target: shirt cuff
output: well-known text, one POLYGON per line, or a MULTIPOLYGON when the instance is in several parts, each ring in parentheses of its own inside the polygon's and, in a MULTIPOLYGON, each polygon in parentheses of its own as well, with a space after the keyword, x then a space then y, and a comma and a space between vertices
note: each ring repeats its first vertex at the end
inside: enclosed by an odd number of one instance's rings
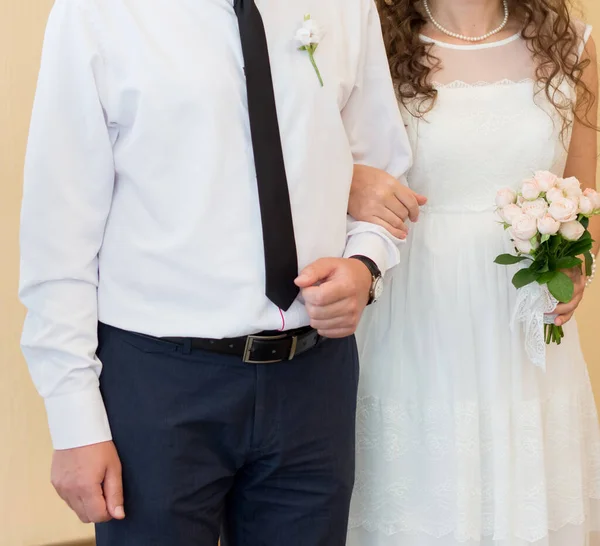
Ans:
POLYGON ((359 255, 365 256, 373 260, 383 274, 388 270, 399 264, 399 250, 394 244, 378 234, 373 232, 363 232, 352 235, 349 239, 343 257, 348 258, 359 255))
POLYGON ((95 389, 45 399, 45 403, 54 450, 62 450, 86 446, 112 440, 111 432, 105 407, 100 391, 95 389))

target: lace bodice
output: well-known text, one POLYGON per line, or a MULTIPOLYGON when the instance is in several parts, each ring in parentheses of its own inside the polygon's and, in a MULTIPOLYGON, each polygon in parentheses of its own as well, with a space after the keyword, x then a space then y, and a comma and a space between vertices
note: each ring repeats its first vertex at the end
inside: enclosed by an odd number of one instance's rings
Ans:
MULTIPOLYGON (((535 170, 548 170, 561 175, 566 163, 570 134, 569 130, 562 134, 563 121, 536 83, 534 61, 525 41, 518 34, 510 38, 490 44, 458 46, 422 38, 433 43, 431 53, 441 61, 440 68, 432 76, 439 95, 433 109, 422 118, 412 116, 405 107, 403 113, 414 151, 414 165, 409 175, 410 187, 429 197, 428 209, 448 211, 481 211, 493 208, 495 193, 502 187, 516 187, 535 170)), ((573 102, 575 92, 565 81, 557 84, 561 100, 573 102)), ((581 32, 586 41, 590 31, 588 27, 581 32)))

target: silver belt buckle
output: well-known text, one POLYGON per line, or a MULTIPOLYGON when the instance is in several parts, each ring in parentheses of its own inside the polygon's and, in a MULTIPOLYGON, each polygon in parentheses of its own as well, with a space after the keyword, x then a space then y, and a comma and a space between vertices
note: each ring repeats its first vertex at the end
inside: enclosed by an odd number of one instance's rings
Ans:
MULTIPOLYGON (((257 341, 279 340, 288 338, 287 334, 283 334, 278 336, 261 336, 251 335, 247 337, 247 339, 243 356, 243 362, 250 364, 268 364, 279 363, 286 359, 278 359, 266 361, 265 360, 257 361, 250 359, 254 342, 257 341)), ((297 335, 291 338, 292 343, 289 356, 287 360, 292 360, 296 355, 298 339, 297 335)))

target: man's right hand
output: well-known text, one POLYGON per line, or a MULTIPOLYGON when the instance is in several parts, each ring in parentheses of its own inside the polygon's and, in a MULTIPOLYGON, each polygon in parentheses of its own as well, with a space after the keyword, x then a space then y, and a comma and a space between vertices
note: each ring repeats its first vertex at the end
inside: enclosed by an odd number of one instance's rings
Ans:
POLYGON ((113 442, 105 442, 73 449, 55 451, 52 464, 51 481, 59 495, 70 507, 84 523, 99 523, 108 521, 112 519, 124 519, 125 515, 123 505, 123 490, 121 472, 121 464, 113 442))

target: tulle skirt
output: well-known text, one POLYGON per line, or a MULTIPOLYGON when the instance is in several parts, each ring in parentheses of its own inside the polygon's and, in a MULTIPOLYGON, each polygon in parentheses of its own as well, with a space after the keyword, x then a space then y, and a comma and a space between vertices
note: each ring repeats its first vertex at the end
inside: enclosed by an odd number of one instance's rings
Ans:
POLYGON ((548 347, 546 372, 536 367, 527 359, 521 330, 510 326, 516 291, 510 282, 516 269, 494 264, 495 256, 513 249, 492 213, 443 213, 427 212, 413 228, 399 267, 387 275, 384 298, 368 310, 358 334, 362 369, 357 422, 357 475, 351 511, 348 546, 586 546, 600 542, 594 533, 600 530, 600 434, 594 400, 575 322, 567 324, 562 345, 548 347))

